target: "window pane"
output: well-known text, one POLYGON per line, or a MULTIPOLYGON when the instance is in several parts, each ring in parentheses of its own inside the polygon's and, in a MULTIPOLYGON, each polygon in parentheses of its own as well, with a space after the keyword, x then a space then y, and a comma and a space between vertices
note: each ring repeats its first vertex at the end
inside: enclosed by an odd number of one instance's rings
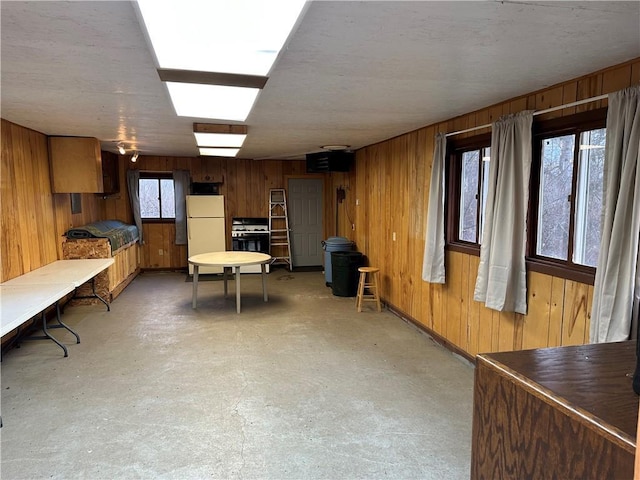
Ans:
POLYGON ((565 260, 567 259, 570 218, 570 198, 572 183, 575 135, 568 135, 559 137, 544 139, 542 146, 539 199, 538 214, 537 243, 536 253, 540 255, 565 260))
POLYGON ((476 243, 477 217, 478 201, 477 197, 478 191, 479 173, 480 151, 476 150, 463 153, 462 158, 461 185, 460 209, 459 220, 459 239, 465 241, 476 243))
POLYGON ((161 194, 162 218, 175 218, 175 208, 174 187, 174 183, 172 179, 160 179, 161 194))
POLYGON ((484 221, 486 208, 486 204, 488 192, 489 178, 490 156, 490 147, 482 149, 482 168, 481 191, 481 200, 480 205, 481 211, 480 224, 479 243, 482 244, 482 238, 484 226, 484 221))
POLYGON ((140 206, 141 218, 160 218, 159 197, 159 183, 157 179, 140 179, 139 184, 140 206))
POLYGON ((603 176, 606 129, 603 128, 582 133, 580 137, 580 144, 576 200, 574 246, 573 263, 596 267, 597 263, 601 233, 600 219, 601 219, 603 196, 603 176))

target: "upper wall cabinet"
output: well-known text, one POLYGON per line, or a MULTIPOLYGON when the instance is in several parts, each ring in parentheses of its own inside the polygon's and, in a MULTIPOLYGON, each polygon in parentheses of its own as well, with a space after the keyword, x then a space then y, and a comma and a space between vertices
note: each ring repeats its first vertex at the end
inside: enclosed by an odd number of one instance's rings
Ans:
POLYGON ((90 137, 49 137, 49 151, 51 171, 52 187, 53 193, 103 193, 103 178, 101 152, 99 139, 90 137))
POLYGON ((109 195, 119 193, 120 189, 119 174, 119 157, 115 154, 105 151, 101 151, 102 160, 103 194, 109 195))

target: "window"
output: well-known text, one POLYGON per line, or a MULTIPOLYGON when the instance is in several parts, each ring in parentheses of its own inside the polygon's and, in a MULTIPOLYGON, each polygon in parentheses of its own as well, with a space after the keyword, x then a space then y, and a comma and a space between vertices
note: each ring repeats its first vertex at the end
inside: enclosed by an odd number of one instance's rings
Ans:
POLYGON ((454 166, 449 173, 449 185, 451 190, 456 195, 448 198, 448 221, 450 225, 448 238, 450 246, 465 251, 470 249, 478 251, 482 240, 482 232, 488 185, 488 180, 490 156, 490 136, 484 135, 475 138, 453 143, 450 149, 450 164, 454 166))
POLYGON ((541 124, 535 138, 531 194, 529 251, 530 260, 551 268, 542 268, 541 271, 563 277, 591 281, 597 264, 601 232, 600 228, 603 194, 604 153, 606 133, 604 117, 586 121, 581 119, 598 116, 592 114, 573 117, 559 121, 541 124), (571 126, 566 125, 567 120, 574 120, 571 126))
POLYGON ((146 221, 173 219, 175 218, 175 207, 174 184, 171 174, 142 174, 139 183, 140 207, 141 218, 146 221))
MULTIPOLYGON (((550 120, 534 120, 533 133, 531 180, 529 191, 527 262, 527 269, 586 283, 593 283, 598 257, 601 232, 600 227, 603 203, 606 108, 550 120)), ((482 241, 484 215, 487 198, 491 135, 487 134, 465 139, 451 138, 448 147, 446 211, 447 249, 478 255, 482 241)))

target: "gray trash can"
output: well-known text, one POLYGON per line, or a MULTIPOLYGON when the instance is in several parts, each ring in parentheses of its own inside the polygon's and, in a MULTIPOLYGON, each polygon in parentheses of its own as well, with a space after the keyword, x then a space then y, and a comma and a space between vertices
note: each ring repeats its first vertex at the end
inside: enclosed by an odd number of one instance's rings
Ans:
POLYGON ((332 261, 331 256, 332 252, 338 252, 353 251, 355 244, 347 238, 335 236, 321 242, 322 246, 325 251, 324 265, 326 286, 330 286, 332 282, 332 261))

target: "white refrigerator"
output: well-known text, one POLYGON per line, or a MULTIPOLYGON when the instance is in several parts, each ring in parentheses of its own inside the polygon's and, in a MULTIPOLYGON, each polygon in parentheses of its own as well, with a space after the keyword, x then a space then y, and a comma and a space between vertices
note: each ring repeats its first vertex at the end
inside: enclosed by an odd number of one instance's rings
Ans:
MULTIPOLYGON (((186 195, 188 247, 188 257, 198 254, 226 250, 225 219, 224 196, 218 195, 186 195)), ((222 267, 199 267, 199 274, 223 273, 222 267)), ((193 274, 193 265, 189 265, 189 274, 193 274)))

